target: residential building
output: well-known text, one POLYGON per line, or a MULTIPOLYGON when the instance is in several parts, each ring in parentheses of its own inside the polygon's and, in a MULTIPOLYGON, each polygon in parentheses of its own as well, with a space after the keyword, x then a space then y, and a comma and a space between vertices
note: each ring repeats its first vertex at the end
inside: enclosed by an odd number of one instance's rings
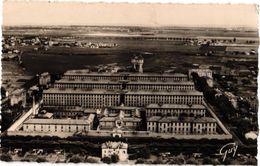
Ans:
POLYGON ((95 116, 93 113, 86 118, 85 117, 81 119, 46 119, 34 118, 26 120, 23 124, 23 131, 30 132, 78 132, 87 131, 91 130, 93 126, 93 121, 95 116))
POLYGON ((147 119, 147 131, 155 132, 159 133, 163 133, 184 134, 216 134, 216 132, 217 124, 215 119, 210 117, 203 117, 199 118, 191 117, 169 117, 153 116, 147 119))
POLYGON ((128 159, 128 155, 127 151, 128 147, 128 144, 121 142, 109 142, 111 141, 103 143, 101 147, 102 149, 102 158, 107 157, 111 157, 113 155, 118 155, 120 161, 127 161, 128 159))

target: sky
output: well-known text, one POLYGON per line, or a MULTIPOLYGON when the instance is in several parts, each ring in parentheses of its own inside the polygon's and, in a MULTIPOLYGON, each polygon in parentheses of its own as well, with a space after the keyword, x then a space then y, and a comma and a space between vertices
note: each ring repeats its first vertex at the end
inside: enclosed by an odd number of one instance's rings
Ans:
POLYGON ((223 27, 227 28, 232 27, 241 27, 258 28, 258 15, 256 6, 251 4, 245 5, 246 4, 239 5, 231 4, 233 5, 224 4, 220 5, 198 4, 142 4, 89 4, 81 2, 32 2, 28 3, 24 2, 15 2, 5 1, 3 4, 3 26, 40 25, 99 25, 122 26, 166 26, 209 27, 223 27))

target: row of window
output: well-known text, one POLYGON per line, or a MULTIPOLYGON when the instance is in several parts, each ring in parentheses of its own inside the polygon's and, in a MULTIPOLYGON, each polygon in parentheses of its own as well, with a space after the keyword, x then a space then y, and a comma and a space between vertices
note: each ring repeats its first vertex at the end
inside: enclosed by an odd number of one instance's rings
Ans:
POLYGON ((118 105, 120 96, 118 95, 76 95, 65 94, 61 95, 49 94, 44 94, 43 99, 44 104, 47 105, 80 105, 84 107, 93 108, 99 108, 105 106, 118 105))
POLYGON ((74 87, 81 88, 86 88, 101 89, 121 89, 122 87, 122 85, 120 84, 117 85, 113 84, 91 84, 85 83, 87 84, 81 83, 82 84, 70 83, 55 83, 54 86, 56 88, 76 88, 74 87))
POLYGON ((189 86, 185 85, 178 86, 174 85, 126 85, 127 90, 128 89, 143 90, 194 90, 194 86, 193 85, 189 86))
MULTIPOLYGON (((165 123, 151 122, 146 123, 149 124, 146 126, 157 126, 158 123, 158 126, 162 126, 164 128, 173 126, 180 127, 191 126, 191 122, 171 122, 165 123)), ((194 123, 193 121, 193 126, 194 128, 198 128, 198 130, 201 126, 201 128, 212 127, 216 127, 216 123, 215 122, 213 123, 214 122, 206 123, 194 123)))
POLYGON ((159 124, 158 126, 154 125, 148 124, 147 129, 148 131, 152 131, 156 132, 157 128, 158 128, 158 132, 168 133, 178 133, 180 134, 191 133, 192 130, 194 134, 195 133, 205 133, 212 134, 216 132, 216 124, 212 125, 211 124, 207 125, 203 128, 201 128, 197 127, 197 129, 193 124, 193 128, 192 128, 190 123, 187 123, 187 125, 185 124, 181 125, 177 125, 167 126, 164 124, 159 124))
POLYGON ((27 131, 32 131, 30 130, 34 131, 49 132, 53 131, 56 132, 62 132, 69 131, 67 132, 76 131, 84 131, 88 130, 88 126, 86 125, 82 126, 84 125, 59 125, 59 127, 56 126, 58 125, 38 125, 34 124, 30 125, 29 124, 25 124, 24 126, 24 130, 27 131))
POLYGON ((124 76, 98 76, 92 75, 94 76, 90 75, 64 75, 63 79, 64 78, 69 79, 78 79, 79 81, 79 79, 83 80, 81 79, 92 80, 106 80, 111 79, 109 80, 113 79, 118 80, 123 80, 124 78, 124 76))
MULTIPOLYGON (((101 84, 95 83, 97 84, 85 83, 78 84, 76 83, 55 83, 54 86, 54 88, 84 88, 101 89, 121 89, 123 88, 122 84, 113 84, 107 83, 101 84)), ((136 85, 128 85, 127 83, 126 87, 127 89, 140 90, 194 90, 194 86, 192 85, 144 85, 140 84, 136 85)))
POLYGON ((155 109, 146 109, 146 116, 160 116, 164 115, 171 116, 179 116, 181 113, 192 114, 195 116, 198 115, 205 116, 205 114, 206 110, 204 109, 201 110, 201 109, 196 110, 192 109, 169 109, 165 110, 155 109))
POLYGON ((143 106, 154 103, 171 104, 190 104, 188 103, 197 104, 202 104, 203 96, 168 96, 170 95, 164 96, 141 96, 127 95, 126 93, 125 100, 125 105, 130 106, 143 106))
POLYGON ((187 76, 153 76, 120 76, 121 75, 115 76, 108 75, 106 76, 85 75, 66 75, 62 78, 71 79, 75 79, 79 80, 80 79, 97 80, 129 80, 136 81, 134 80, 150 81, 154 80, 154 81, 158 80, 163 81, 186 81, 188 80, 187 76))

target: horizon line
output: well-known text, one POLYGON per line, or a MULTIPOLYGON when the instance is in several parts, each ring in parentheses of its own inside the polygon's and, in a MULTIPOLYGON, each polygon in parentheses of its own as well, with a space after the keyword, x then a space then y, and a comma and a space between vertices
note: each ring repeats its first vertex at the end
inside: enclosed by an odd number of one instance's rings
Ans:
POLYGON ((201 25, 203 26, 197 25, 199 26, 194 25, 190 26, 180 25, 163 25, 159 26, 145 25, 93 25, 95 24, 91 25, 75 24, 68 25, 64 24, 54 25, 41 24, 37 24, 31 25, 29 24, 25 25, 27 24, 23 25, 2 25, 2 27, 41 27, 39 26, 46 27, 59 27, 57 26, 71 27, 75 26, 82 27, 135 27, 152 28, 188 28, 205 28, 228 29, 237 29, 241 28, 246 29, 251 29, 258 30, 259 27, 242 26, 235 26, 229 27, 219 26, 201 25))

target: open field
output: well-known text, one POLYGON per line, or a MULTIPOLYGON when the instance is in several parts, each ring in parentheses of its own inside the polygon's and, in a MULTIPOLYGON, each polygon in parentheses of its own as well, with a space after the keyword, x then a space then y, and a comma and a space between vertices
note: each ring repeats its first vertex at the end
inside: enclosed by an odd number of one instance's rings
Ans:
MULTIPOLYGON (((195 38, 203 40, 205 38, 209 40, 213 38, 230 40, 236 37, 238 43, 240 38, 243 41, 251 39, 258 41, 257 36, 257 31, 252 30, 232 29, 194 28, 170 27, 158 28, 136 27, 98 27, 94 26, 84 27, 80 26, 62 27, 49 27, 4 27, 3 34, 6 36, 10 35, 18 37, 23 36, 29 37, 42 36, 48 37, 55 41, 87 42, 97 43, 101 42, 106 43, 116 43, 118 46, 111 48, 64 47, 57 46, 49 47, 48 50, 41 50, 35 51, 36 46, 29 45, 25 46, 18 46, 17 49, 23 52, 21 56, 22 60, 27 72, 34 74, 48 71, 52 73, 62 73, 70 69, 78 69, 101 64, 116 63, 125 67, 130 65, 130 60, 133 54, 145 53, 143 54, 145 61, 144 66, 144 70, 149 71, 156 71, 158 72, 166 70, 172 67, 177 67, 177 70, 185 71, 192 64, 199 64, 202 62, 209 65, 221 64, 222 54, 213 57, 197 56, 196 55, 199 51, 200 46, 188 44, 183 41, 169 40, 165 39, 168 37, 195 38), (159 37, 155 40, 148 37, 159 37)), ((252 60, 257 61, 257 55, 255 55, 252 60)), ((252 45, 253 48, 257 48, 257 43, 252 45)), ((252 58, 252 56, 249 56, 245 58, 252 58)))
POLYGON ((38 27, 34 27, 23 27, 3 27, 3 34, 10 35, 35 35, 35 34, 39 35, 64 36, 62 35, 80 36, 95 33, 109 33, 129 35, 142 35, 153 34, 156 36, 201 36, 234 37, 252 37, 254 38, 258 36, 258 30, 237 28, 237 29, 212 28, 182 27, 156 27, 152 28, 148 27, 118 27, 108 26, 104 27, 94 26, 67 26, 59 27, 61 26, 38 27), (27 30, 30 29, 30 31, 27 30))

